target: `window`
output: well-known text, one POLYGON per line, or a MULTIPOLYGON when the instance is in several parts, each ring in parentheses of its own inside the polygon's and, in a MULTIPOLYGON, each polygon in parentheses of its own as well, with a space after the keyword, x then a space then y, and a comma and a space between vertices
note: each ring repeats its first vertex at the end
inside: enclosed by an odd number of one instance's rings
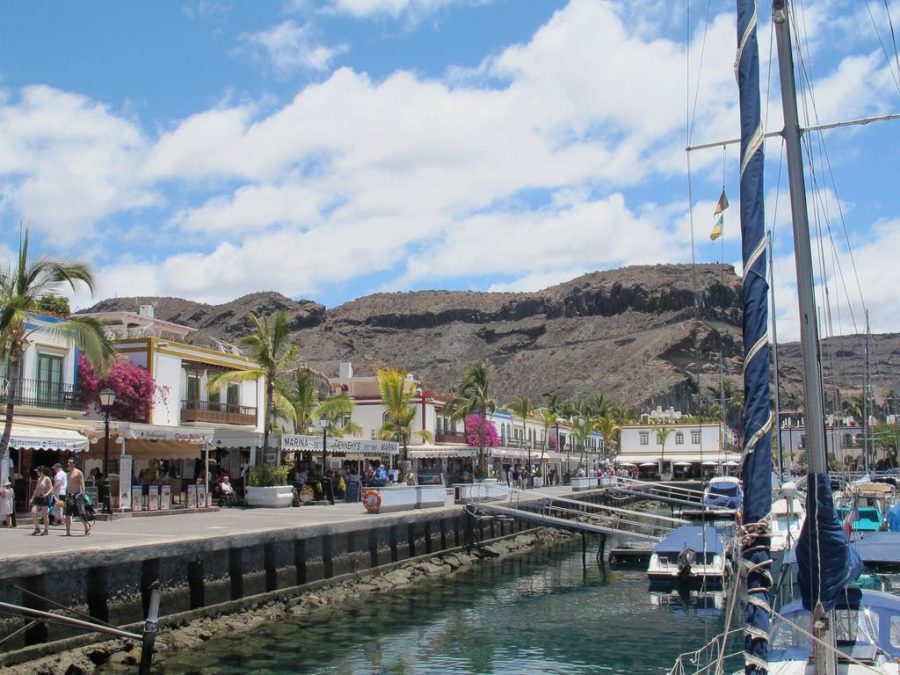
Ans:
POLYGON ((187 372, 187 378, 186 401, 200 401, 200 378, 198 372, 187 372))
POLYGON ((700 431, 692 431, 691 434, 691 443, 696 445, 701 443, 700 442, 701 438, 701 434, 700 431))
POLYGON ((643 445, 648 445, 649 443, 649 432, 643 431, 641 432, 640 433, 640 444, 643 445))
POLYGON ((62 372, 64 360, 62 356, 38 353, 38 369, 37 396, 39 404, 58 404, 62 397, 62 372))
POLYGON ((681 432, 677 432, 675 436, 675 444, 679 445, 683 445, 684 443, 684 434, 681 432))
POLYGON ((220 410, 220 389, 213 389, 208 391, 208 401, 210 410, 220 410))
POLYGON ((227 393, 226 393, 228 406, 239 406, 240 402, 240 385, 236 383, 230 383, 227 388, 227 393))

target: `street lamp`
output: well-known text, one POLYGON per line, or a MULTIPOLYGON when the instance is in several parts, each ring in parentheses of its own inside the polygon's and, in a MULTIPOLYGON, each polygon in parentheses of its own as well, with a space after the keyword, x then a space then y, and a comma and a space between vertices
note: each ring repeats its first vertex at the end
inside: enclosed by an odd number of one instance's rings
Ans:
POLYGON ((334 505, 334 501, 333 490, 330 479, 327 475, 326 471, 327 451, 327 437, 328 419, 324 416, 319 419, 319 423, 322 429, 323 440, 322 441, 322 481, 323 493, 328 499, 330 504, 334 505))
POLYGON ((107 387, 99 392, 100 407, 104 412, 104 446, 103 469, 103 483, 101 487, 103 488, 102 502, 103 502, 102 513, 111 514, 110 493, 109 468, 109 416, 111 407, 114 405, 116 397, 115 393, 111 388, 107 387))

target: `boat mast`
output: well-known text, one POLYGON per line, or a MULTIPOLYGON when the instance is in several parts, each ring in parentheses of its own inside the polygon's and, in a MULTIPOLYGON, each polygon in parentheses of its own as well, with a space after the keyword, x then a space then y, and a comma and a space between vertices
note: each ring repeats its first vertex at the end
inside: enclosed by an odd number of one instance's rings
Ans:
POLYGON ((771 229, 767 234, 769 253, 769 283, 772 311, 772 346, 774 379, 775 432, 778 450, 777 454, 778 462, 778 479, 779 485, 784 483, 784 472, 783 451, 780 432, 781 428, 781 418, 778 355, 777 323, 775 313, 774 257, 774 250, 771 229))
POLYGON ((787 0, 773 0, 773 16, 777 44, 784 122, 784 131, 793 227, 796 270, 800 317, 801 346, 804 386, 805 421, 808 450, 809 473, 826 473, 825 430, 821 361, 818 334, 804 172, 801 149, 801 132, 798 115, 787 0))
POLYGON ((863 427, 864 471, 868 474, 870 470, 869 459, 870 461, 869 436, 869 412, 870 368, 869 352, 870 344, 869 320, 868 309, 865 310, 866 324, 866 331, 864 357, 864 378, 862 420, 863 427))

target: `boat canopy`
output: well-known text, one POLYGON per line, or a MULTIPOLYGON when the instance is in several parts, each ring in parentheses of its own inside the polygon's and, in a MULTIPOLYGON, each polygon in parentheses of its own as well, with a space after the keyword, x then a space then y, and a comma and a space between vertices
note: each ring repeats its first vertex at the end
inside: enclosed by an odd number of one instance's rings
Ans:
POLYGON ((679 553, 686 548, 690 548, 697 552, 703 552, 715 554, 721 554, 725 552, 721 537, 715 528, 711 526, 681 526, 669 533, 664 539, 654 546, 653 552, 660 554, 679 553))

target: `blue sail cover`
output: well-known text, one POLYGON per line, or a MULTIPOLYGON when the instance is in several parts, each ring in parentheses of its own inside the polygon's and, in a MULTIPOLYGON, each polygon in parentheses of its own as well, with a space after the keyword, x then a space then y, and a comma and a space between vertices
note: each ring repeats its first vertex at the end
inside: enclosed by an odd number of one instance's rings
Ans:
MULTIPOLYGON (((743 262, 742 302, 743 306, 744 388, 745 402, 743 416, 744 457, 742 474, 744 485, 743 523, 752 527, 769 513, 771 506, 772 453, 770 432, 772 424, 769 384, 768 303, 768 284, 766 280, 766 250, 763 194, 764 136, 760 112, 759 67, 756 0, 737 0, 737 26, 738 48, 736 63, 739 92, 741 137, 740 210, 743 262)), ((744 644, 745 674, 754 675, 767 672, 769 617, 769 588, 772 579, 765 563, 769 560, 769 541, 766 531, 742 554, 748 569, 748 596, 744 644)))
POLYGON ((810 474, 807 486, 806 518, 796 544, 796 555, 798 567, 798 580, 804 609, 812 611, 819 601, 827 612, 832 609, 845 586, 858 578, 862 570, 862 564, 859 554, 849 545, 846 533, 834 507, 829 475, 825 474, 810 474))

